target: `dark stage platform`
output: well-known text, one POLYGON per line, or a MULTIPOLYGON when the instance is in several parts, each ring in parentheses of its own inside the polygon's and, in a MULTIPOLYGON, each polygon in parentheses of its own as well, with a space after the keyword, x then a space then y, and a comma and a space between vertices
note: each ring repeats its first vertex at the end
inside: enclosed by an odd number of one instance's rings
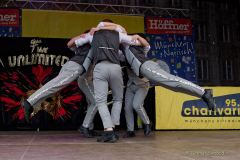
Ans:
POLYGON ((96 142, 96 138, 85 138, 76 131, 42 131, 38 132, 34 131, 0 131, 0 160, 193 160, 197 159, 206 160, 240 160, 240 131, 236 130, 202 131, 154 131, 151 136, 147 137, 144 136, 142 131, 140 130, 135 138, 127 139, 121 138, 123 134, 123 130, 119 134, 121 139, 116 143, 100 143, 96 142))

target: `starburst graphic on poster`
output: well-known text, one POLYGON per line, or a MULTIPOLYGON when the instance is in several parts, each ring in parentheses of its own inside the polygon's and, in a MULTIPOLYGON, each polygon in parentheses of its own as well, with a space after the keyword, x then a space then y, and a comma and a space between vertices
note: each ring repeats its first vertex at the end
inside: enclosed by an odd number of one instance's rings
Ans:
MULTIPOLYGON (((17 69, 5 71, 1 71, 0 78, 0 82, 1 90, 0 88, 1 95, 0 100, 1 106, 4 111, 9 112, 12 116, 12 120, 24 120, 24 110, 21 102, 26 99, 39 88, 58 74, 58 70, 52 67, 48 67, 40 65, 35 66, 30 66, 26 68, 22 69, 17 69)), ((44 101, 41 104, 37 105, 32 114, 32 115, 37 114, 41 109, 47 112, 55 119, 66 119, 70 118, 73 112, 79 109, 79 105, 82 100, 82 96, 80 92, 76 82, 72 82, 71 84, 44 101)))

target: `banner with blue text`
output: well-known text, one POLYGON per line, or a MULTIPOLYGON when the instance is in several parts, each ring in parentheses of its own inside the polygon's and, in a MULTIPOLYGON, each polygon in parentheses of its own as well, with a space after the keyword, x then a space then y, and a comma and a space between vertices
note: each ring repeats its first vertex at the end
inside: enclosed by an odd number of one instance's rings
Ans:
POLYGON ((177 93, 166 89, 162 87, 155 87, 156 97, 155 105, 156 107, 156 129, 240 129, 240 98, 239 87, 227 87, 219 86, 217 87, 211 87, 216 105, 216 109, 214 111, 208 110, 207 104, 201 99, 182 93, 177 93))
POLYGON ((166 62, 170 68, 171 74, 173 74, 186 79, 193 82, 196 82, 195 49, 194 48, 192 30, 192 25, 191 20, 187 19, 164 18, 156 17, 145 17, 145 23, 146 35, 147 39, 150 43, 151 49, 148 54, 148 57, 156 61, 162 60, 166 62))

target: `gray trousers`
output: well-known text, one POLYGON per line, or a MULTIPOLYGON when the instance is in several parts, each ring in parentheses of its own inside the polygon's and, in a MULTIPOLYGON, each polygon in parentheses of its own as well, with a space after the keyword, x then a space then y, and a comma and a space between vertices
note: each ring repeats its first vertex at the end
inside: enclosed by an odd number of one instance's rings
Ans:
POLYGON ((63 65, 57 77, 56 77, 44 85, 34 93, 26 100, 33 106, 40 103, 46 99, 46 98, 50 97, 55 93, 62 89, 78 78, 78 85, 81 90, 85 95, 88 103, 88 108, 87 113, 83 122, 84 127, 92 129, 93 127, 93 119, 97 111, 95 100, 93 93, 93 86, 92 82, 88 82, 86 79, 85 75, 81 76, 80 75, 83 71, 82 66, 77 63, 72 61, 69 61, 63 65))
POLYGON ((143 106, 145 98, 148 92, 149 88, 149 82, 146 82, 146 84, 138 85, 133 84, 135 83, 131 83, 131 85, 127 87, 125 95, 125 105, 124 109, 125 111, 125 115, 127 127, 127 131, 134 131, 134 116, 133 109, 134 109, 145 125, 146 124, 150 124, 150 121, 148 116, 143 106))
POLYGON ((120 65, 111 63, 107 61, 103 61, 95 65, 95 67, 93 73, 93 78, 94 90, 95 98, 99 113, 103 123, 104 128, 110 128, 120 124, 120 115, 122 106, 123 92, 123 84, 122 71, 120 65), (107 104, 108 91, 108 87, 110 87, 112 91, 113 103, 112 109, 110 114, 107 104))
MULTIPOLYGON (((77 63, 73 61, 67 61, 62 67, 58 75, 53 79, 47 83, 31 95, 27 100, 33 107, 41 103, 47 98, 50 97, 57 92, 65 87, 78 78, 78 85, 79 87, 85 95, 88 103, 88 108, 87 113, 83 122, 84 127, 92 129, 93 127, 93 119, 97 111, 97 109, 93 92, 93 85, 91 81, 89 83, 86 79, 85 74, 81 76, 80 76, 84 71, 82 66, 77 63)), ((88 54, 88 55, 83 64, 83 65, 86 71, 89 67, 91 63, 92 55, 92 54, 91 50, 88 54)))
POLYGON ((52 95, 65 87, 73 81, 77 79, 79 75, 83 72, 83 70, 82 66, 77 63, 72 61, 67 61, 62 67, 59 73, 55 78, 48 82, 31 95, 27 100, 33 107, 39 104, 47 98, 52 96, 52 95))
POLYGON ((204 89, 197 85, 191 82, 177 76, 172 75, 163 70, 157 63, 149 60, 145 62, 141 65, 140 72, 142 75, 151 81, 155 82, 164 87, 177 92, 181 92, 189 94, 194 96, 201 97, 204 93, 204 89))
POLYGON ((82 126, 86 128, 93 129, 93 120, 97 112, 97 107, 94 95, 93 84, 93 82, 87 80, 87 76, 86 78, 85 75, 78 77, 78 85, 80 89, 84 94, 86 98, 88 104, 87 111, 86 115, 82 124, 82 126))
POLYGON ((142 63, 138 60, 130 50, 126 47, 125 50, 126 54, 125 56, 132 69, 137 76, 141 75, 145 77, 151 81, 156 83, 164 87, 177 92, 181 92, 196 96, 201 98, 204 93, 204 89, 197 85, 191 82, 177 76, 172 75, 163 70, 156 62, 149 60, 142 63))

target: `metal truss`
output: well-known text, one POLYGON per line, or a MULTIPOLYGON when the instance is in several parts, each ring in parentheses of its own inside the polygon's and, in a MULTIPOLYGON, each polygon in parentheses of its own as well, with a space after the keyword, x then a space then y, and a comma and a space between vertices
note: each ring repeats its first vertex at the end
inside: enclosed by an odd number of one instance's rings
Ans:
POLYGON ((0 4, 1 9, 2 8, 12 8, 12 7, 16 8, 31 9, 48 10, 52 10, 73 11, 87 12, 108 13, 115 14, 136 15, 149 15, 153 16, 172 17, 189 17, 190 13, 189 9, 166 8, 153 7, 139 6, 117 5, 107 4, 103 4, 83 3, 79 3, 73 0, 69 1, 61 1, 45 0, 47 1, 39 0, 3 0, 0 4))

